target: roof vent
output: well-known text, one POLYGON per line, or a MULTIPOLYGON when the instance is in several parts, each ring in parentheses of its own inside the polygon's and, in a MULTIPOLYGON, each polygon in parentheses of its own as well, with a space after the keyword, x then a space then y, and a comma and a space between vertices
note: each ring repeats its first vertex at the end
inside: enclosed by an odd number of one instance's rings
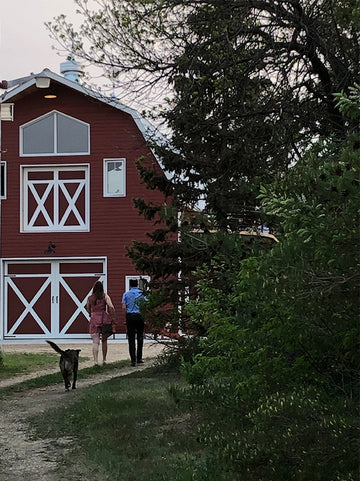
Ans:
POLYGON ((12 103, 2 103, 0 107, 0 117, 1 121, 13 121, 14 119, 14 104, 12 103))
POLYGON ((73 58, 75 57, 71 57, 70 59, 60 64, 60 70, 61 74, 63 74, 66 79, 79 83, 81 81, 81 77, 84 75, 84 71, 82 70, 81 65, 73 58))

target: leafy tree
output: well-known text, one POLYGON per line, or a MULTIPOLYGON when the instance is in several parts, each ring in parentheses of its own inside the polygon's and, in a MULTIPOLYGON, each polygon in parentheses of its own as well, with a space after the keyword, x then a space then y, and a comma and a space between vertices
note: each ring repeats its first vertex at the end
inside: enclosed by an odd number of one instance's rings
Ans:
POLYGON ((187 206, 203 198, 208 210, 214 214, 218 224, 224 228, 240 224, 246 227, 258 220, 256 193, 260 184, 267 183, 277 171, 282 170, 302 152, 313 138, 335 132, 344 134, 346 127, 333 102, 333 92, 347 91, 359 76, 358 5, 354 1, 312 0, 183 0, 121 0, 98 0, 98 10, 92 10, 87 0, 74 0, 84 20, 80 28, 75 28, 62 16, 48 26, 52 34, 68 50, 91 63, 102 67, 111 80, 119 85, 122 96, 130 91, 138 98, 144 91, 148 96, 156 89, 167 89, 170 95, 168 106, 161 113, 171 131, 171 148, 166 144, 157 150, 166 169, 174 174, 171 185, 166 187, 161 179, 157 187, 173 193, 187 206))
MULTIPOLYGON (((349 133, 346 139, 317 143, 295 167, 261 194, 265 211, 276 218, 282 230, 278 233, 279 241, 270 251, 241 260, 241 250, 237 256, 231 251, 228 260, 225 253, 199 270, 199 300, 189 305, 190 315, 198 322, 208 322, 208 339, 203 342, 203 350, 192 362, 184 364, 184 372, 194 387, 189 399, 206 403, 212 422, 204 425, 201 432, 202 440, 213 447, 220 457, 225 470, 230 470, 233 479, 274 481, 283 480, 356 480, 358 471, 357 464, 359 404, 359 300, 360 258, 358 249, 359 229, 359 192, 360 144, 355 131, 349 133)), ((343 95, 338 98, 338 105, 355 118, 360 118, 359 88, 356 88, 350 99, 343 95)), ((239 244, 234 236, 233 245, 239 244)))
POLYGON ((126 93, 138 100, 154 95, 155 99, 169 97, 157 108, 170 133, 170 141, 152 146, 172 178, 168 180, 149 169, 145 161, 138 166, 145 183, 152 189, 158 188, 167 195, 174 208, 172 214, 161 206, 146 206, 139 198, 136 202, 142 214, 164 222, 156 232, 149 235, 149 243, 134 243, 129 252, 139 270, 148 273, 156 280, 165 277, 164 291, 157 300, 174 300, 181 285, 192 285, 194 267, 212 258, 223 247, 212 234, 206 236, 210 219, 218 230, 235 231, 263 223, 258 196, 259 185, 268 185, 276 175, 298 160, 317 137, 327 138, 334 131, 339 139, 343 138, 354 120, 344 120, 334 106, 333 93, 342 91, 347 93, 359 74, 359 5, 351 0, 224 0, 98 0, 98 10, 92 10, 87 0, 74 0, 84 21, 79 28, 75 28, 62 16, 48 26, 52 34, 65 48, 79 57, 103 68, 105 73, 119 88, 123 97, 126 93), (206 215, 184 216, 178 219, 177 213, 192 209, 201 199, 206 215), (173 240, 180 224, 181 245, 176 246, 173 240), (178 279, 180 263, 182 283, 178 279))

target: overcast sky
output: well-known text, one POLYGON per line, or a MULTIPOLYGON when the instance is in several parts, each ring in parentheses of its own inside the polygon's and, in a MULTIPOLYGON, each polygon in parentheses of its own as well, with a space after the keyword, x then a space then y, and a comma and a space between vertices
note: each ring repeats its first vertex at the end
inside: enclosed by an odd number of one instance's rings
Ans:
POLYGON ((0 14, 0 80, 11 80, 28 75, 32 72, 37 73, 47 68, 56 73, 60 73, 60 63, 67 59, 58 55, 56 51, 52 49, 52 45, 56 45, 55 41, 51 40, 44 23, 61 14, 65 14, 76 24, 76 18, 82 18, 76 13, 76 5, 73 0, 2 0, 0 14))
MULTIPOLYGON (((29 74, 41 72, 45 67, 60 75, 60 63, 66 60, 67 52, 60 53, 52 47, 60 48, 56 41, 51 39, 48 30, 43 23, 53 21, 54 17, 65 14, 68 20, 76 26, 83 22, 83 16, 75 13, 78 7, 73 0, 0 0, 1 4, 0 15, 0 79, 9 81, 28 76, 29 74)), ((153 90, 151 99, 146 92, 142 95, 133 95, 123 86, 116 89, 116 94, 122 102, 140 111, 151 107, 151 103, 156 104, 158 99, 153 90)), ((85 69, 91 76, 91 84, 102 87, 102 91, 108 95, 112 94, 112 86, 105 87, 109 83, 101 75, 101 69, 86 65, 85 69)), ((94 0, 88 0, 89 4, 96 10, 98 6, 94 0)), ((163 92, 158 96, 162 98, 163 92)), ((0 90, 0 95, 5 91, 0 90)), ((169 96, 168 90, 165 95, 169 96)))

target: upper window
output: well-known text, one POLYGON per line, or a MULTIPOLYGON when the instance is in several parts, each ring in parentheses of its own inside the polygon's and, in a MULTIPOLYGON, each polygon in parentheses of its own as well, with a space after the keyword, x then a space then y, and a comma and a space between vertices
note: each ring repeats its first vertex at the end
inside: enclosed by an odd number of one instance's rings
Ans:
POLYGON ((86 155, 90 154, 90 128, 89 124, 59 112, 54 111, 20 126, 20 156, 34 156, 45 155, 49 156, 64 155, 86 155))
POLYGON ((126 163, 125 159, 104 159, 104 197, 122 197, 126 196, 126 163))
POLYGON ((89 231, 90 223, 89 190, 89 165, 52 166, 45 165, 43 166, 22 166, 21 213, 21 232, 28 232, 70 232, 89 231))

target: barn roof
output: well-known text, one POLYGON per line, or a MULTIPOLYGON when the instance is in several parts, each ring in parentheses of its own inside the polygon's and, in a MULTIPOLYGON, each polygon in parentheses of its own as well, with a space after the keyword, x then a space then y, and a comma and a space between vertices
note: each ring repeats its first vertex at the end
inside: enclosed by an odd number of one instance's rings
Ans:
MULTIPOLYGON (((71 80, 61 75, 57 74, 46 68, 44 70, 36 74, 33 73, 26 77, 20 78, 10 82, 1 81, 0 88, 9 88, 0 97, 0 103, 6 103, 16 99, 27 90, 32 88, 36 88, 37 79, 42 78, 47 78, 57 83, 61 84, 112 107, 130 115, 133 119, 146 141, 154 141, 158 143, 167 143, 166 139, 156 127, 154 126, 136 110, 127 106, 114 97, 108 97, 101 93, 86 87, 77 81, 71 80)), ((162 168, 161 161, 158 157, 157 159, 162 168)))

